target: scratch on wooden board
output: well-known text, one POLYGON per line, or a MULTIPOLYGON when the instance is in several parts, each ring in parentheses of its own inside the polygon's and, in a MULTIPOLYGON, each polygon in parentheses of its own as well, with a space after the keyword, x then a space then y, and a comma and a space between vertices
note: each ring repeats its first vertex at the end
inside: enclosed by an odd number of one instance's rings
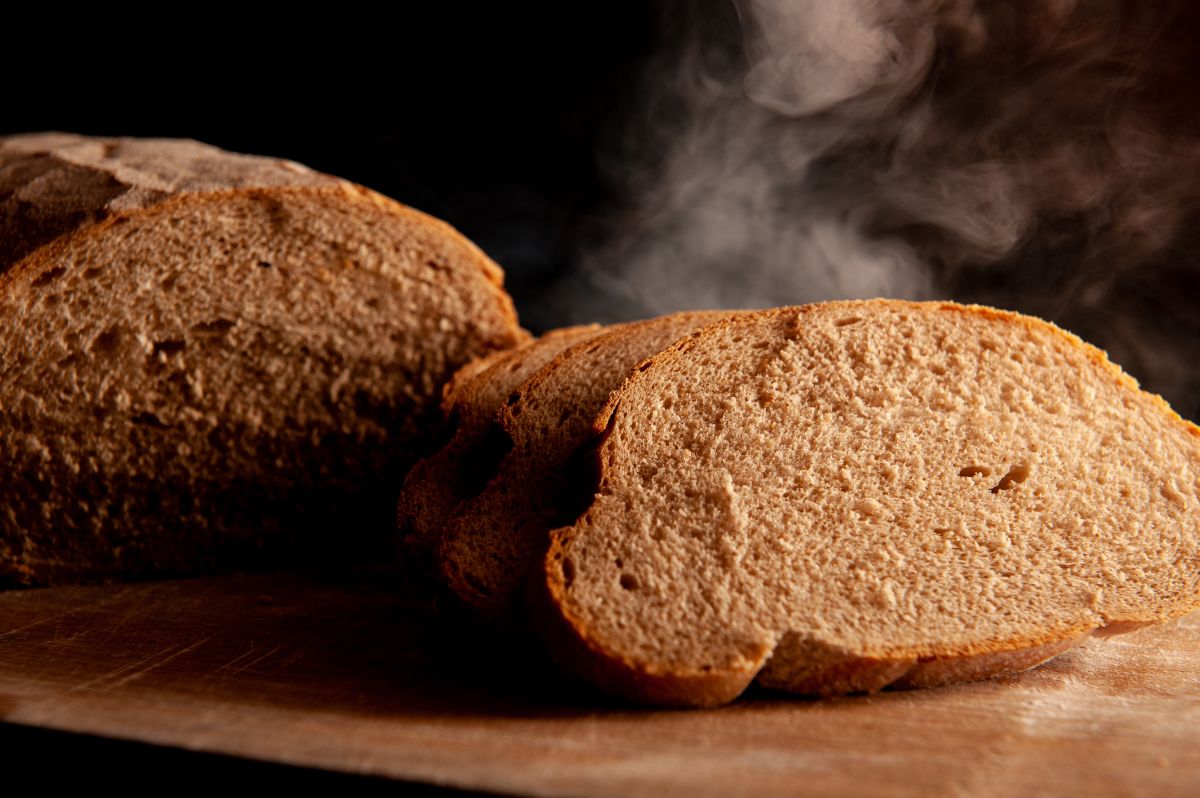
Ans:
POLYGON ((239 674, 252 668, 282 649, 285 644, 277 644, 270 647, 264 652, 241 664, 237 664, 254 654, 261 647, 257 644, 252 644, 248 650, 211 671, 211 675, 226 674, 231 676, 239 674))
POLYGON ((198 648, 213 638, 206 636, 186 646, 171 645, 138 660, 114 669, 74 686, 65 692, 70 693, 80 692, 99 687, 103 691, 119 688, 141 678, 171 661, 198 648))
POLYGON ((278 672, 284 670, 299 660, 306 654, 326 648, 331 644, 364 625, 365 621, 356 621, 340 627, 329 627, 315 634, 293 651, 289 657, 278 664, 274 670, 278 672))
POLYGON ((124 588, 110 596, 62 611, 26 624, 0 632, 0 641, 15 636, 24 631, 58 621, 76 614, 94 610, 109 604, 115 603, 135 588, 124 588))

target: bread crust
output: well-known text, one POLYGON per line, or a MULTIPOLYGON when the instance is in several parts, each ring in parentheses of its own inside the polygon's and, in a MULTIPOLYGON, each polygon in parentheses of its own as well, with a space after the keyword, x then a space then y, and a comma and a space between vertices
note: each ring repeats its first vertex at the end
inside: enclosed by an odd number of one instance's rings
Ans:
POLYGON ((0 138, 0 209, 6 210, 0 237, 0 291, 5 291, 14 271, 41 272, 48 259, 70 245, 76 235, 91 235, 136 213, 191 197, 260 191, 335 193, 357 202, 365 202, 439 232, 473 254, 474 265, 481 271, 508 324, 514 329, 513 345, 530 338, 520 327, 511 297, 503 290, 503 271, 481 250, 449 224, 357 184, 316 171, 292 161, 233 153, 188 139, 95 138, 64 133, 41 133, 0 138), (53 243, 61 249, 41 251, 53 243))
MULTIPOLYGON (((1186 614, 1200 607, 1200 595, 1162 612, 1106 616, 1101 622, 1047 630, 1042 636, 994 641, 983 645, 932 645, 919 650, 890 650, 862 656, 785 632, 759 652, 750 652, 736 666, 699 672, 628 657, 605 644, 573 609, 567 593, 570 569, 564 569, 564 547, 591 519, 586 513, 575 526, 554 530, 543 564, 543 580, 536 592, 543 632, 551 651, 566 666, 603 689, 637 702, 673 706, 714 706, 734 699, 755 679, 763 686, 811 695, 832 696, 885 689, 941 686, 1012 674, 1032 668, 1085 641, 1089 636, 1117 634, 1186 614)), ((606 436, 618 424, 621 404, 640 373, 683 355, 694 338, 761 318, 795 316, 797 326, 804 323, 804 316, 824 306, 819 304, 762 311, 751 318, 731 318, 694 333, 646 361, 611 398, 592 426, 596 434, 606 436)), ((1103 352, 1049 322, 986 306, 937 303, 937 311, 966 314, 1049 332, 1083 354, 1103 374, 1125 391, 1138 391, 1138 382, 1111 363, 1103 352)), ((1161 397, 1151 395, 1154 405, 1187 435, 1200 437, 1200 428, 1176 414, 1161 397)), ((615 458, 607 441, 598 449, 599 485, 603 486, 615 458)), ((847 309, 866 310, 878 302, 915 309, 935 304, 874 300, 842 303, 847 309)))

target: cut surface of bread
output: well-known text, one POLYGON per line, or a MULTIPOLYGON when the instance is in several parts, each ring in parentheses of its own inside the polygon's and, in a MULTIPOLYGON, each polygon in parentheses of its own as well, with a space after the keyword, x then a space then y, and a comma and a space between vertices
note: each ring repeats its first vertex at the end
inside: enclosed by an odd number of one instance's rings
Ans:
POLYGON ((730 315, 723 311, 701 311, 612 326, 604 334, 572 346, 547 363, 509 396, 500 415, 500 423, 513 448, 501 461, 497 473, 480 494, 462 503, 452 518, 439 552, 441 569, 454 593, 485 616, 520 622, 516 615, 522 586, 544 552, 550 528, 572 518, 580 503, 580 478, 572 455, 591 438, 591 421, 617 387, 639 363, 690 332, 730 315))
POLYGON ((434 550, 458 504, 484 488, 507 449, 507 440, 495 441, 497 416, 509 394, 534 373, 566 348, 602 334, 601 325, 587 325, 551 331, 524 345, 473 361, 459 370, 447 386, 442 410, 452 422, 454 430, 452 439, 434 454, 416 464, 405 479, 399 502, 399 524, 411 545, 422 552, 434 550))
POLYGON ((638 701, 686 705, 718 704, 734 698, 754 679, 771 688, 825 695, 966 681, 1030 668, 1094 633, 1114 633, 1185 614, 1200 605, 1200 432, 1109 362, 1103 353, 1047 322, 983 307, 876 300, 786 308, 738 317, 688 337, 656 357, 624 385, 595 423, 603 433, 597 494, 577 523, 555 530, 543 565, 554 643, 561 658, 600 686, 638 701))
POLYGON ((477 356, 524 341, 498 267, 448 225, 345 181, 274 159, 235 155, 191 141, 111 139, 51 134, 0 139, 0 205, 5 209, 0 257, 0 439, 0 579, 37 583, 209 570, 250 564, 323 527, 321 557, 341 556, 389 528, 399 476, 440 433, 439 391, 454 370, 477 356))

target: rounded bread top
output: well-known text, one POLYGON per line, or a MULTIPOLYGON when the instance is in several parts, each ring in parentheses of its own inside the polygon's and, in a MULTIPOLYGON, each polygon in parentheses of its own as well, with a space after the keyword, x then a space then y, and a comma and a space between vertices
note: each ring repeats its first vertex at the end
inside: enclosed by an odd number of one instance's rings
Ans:
POLYGON ((58 132, 15 135, 0 139, 0 275, 38 248, 56 239, 115 214, 145 209, 178 195, 245 189, 351 186, 348 182, 284 159, 230 153, 213 146, 186 139, 98 138, 58 132))

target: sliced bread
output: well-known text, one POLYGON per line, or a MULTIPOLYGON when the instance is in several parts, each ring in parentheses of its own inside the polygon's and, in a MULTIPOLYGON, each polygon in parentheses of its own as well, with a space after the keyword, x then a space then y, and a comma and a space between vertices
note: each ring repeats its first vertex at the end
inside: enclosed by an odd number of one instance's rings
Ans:
POLYGON ((606 689, 640 702, 710 706, 731 700, 755 679, 770 688, 824 695, 973 680, 1029 668, 1095 633, 1116 633, 1185 614, 1200 605, 1200 433, 1089 345, 1045 321, 975 306, 869 300, 787 308, 737 317, 682 340, 637 371, 597 417, 599 480, 594 500, 575 524, 555 530, 543 565, 552 643, 565 663, 606 689))
POLYGON ((394 489, 402 474, 441 433, 440 388, 456 369, 474 358, 524 341, 497 265, 449 226, 357 185, 281 160, 237 155, 191 141, 86 138, 61 133, 0 138, 0 471, 0 580, 39 583, 201 571, 260 562, 305 537, 324 559, 357 550, 374 534, 393 528, 394 489))
POLYGON ((462 503, 453 516, 439 552, 440 566, 449 586, 463 601, 487 617, 518 621, 516 613, 525 579, 546 549, 549 529, 569 520, 587 497, 579 493, 581 482, 572 457, 590 438, 591 420, 637 364, 692 331, 730 315, 726 312, 690 312, 615 326, 602 335, 570 347, 546 364, 509 396, 500 415, 500 425, 511 446, 494 477, 478 495, 462 503))
POLYGON ((599 325, 587 325, 552 331, 522 346, 478 359, 460 369, 447 385, 443 402, 443 411, 453 432, 451 440, 434 454, 416 464, 406 477, 399 501, 399 527, 406 533, 406 542, 418 552, 434 552, 457 504, 482 490, 493 475, 508 446, 507 437, 496 435, 497 416, 509 394, 535 372, 568 347, 601 334, 604 328, 599 325))

